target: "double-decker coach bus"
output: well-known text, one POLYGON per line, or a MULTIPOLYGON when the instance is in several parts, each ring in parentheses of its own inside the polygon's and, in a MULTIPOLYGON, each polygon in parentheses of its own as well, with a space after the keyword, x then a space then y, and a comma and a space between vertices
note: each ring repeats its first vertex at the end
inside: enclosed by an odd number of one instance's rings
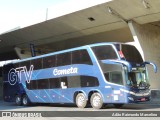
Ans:
POLYGON ((88 45, 80 47, 48 54, 21 60, 4 65, 3 70, 3 83, 4 101, 10 102, 14 102, 18 105, 23 105, 25 106, 31 103, 75 103, 79 108, 83 108, 90 104, 94 108, 102 108, 104 104, 113 104, 117 107, 120 107, 124 104, 140 102, 149 101, 150 99, 150 86, 147 71, 146 65, 149 64, 153 66, 155 73, 157 70, 156 65, 150 62, 144 62, 138 50, 134 46, 126 44, 120 43, 98 43, 96 44, 88 45))

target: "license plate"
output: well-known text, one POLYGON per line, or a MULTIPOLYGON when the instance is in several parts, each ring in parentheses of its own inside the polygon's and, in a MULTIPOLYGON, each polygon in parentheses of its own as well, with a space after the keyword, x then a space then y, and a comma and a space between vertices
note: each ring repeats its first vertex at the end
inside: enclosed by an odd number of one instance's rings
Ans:
POLYGON ((141 101, 145 101, 145 98, 142 98, 141 101))

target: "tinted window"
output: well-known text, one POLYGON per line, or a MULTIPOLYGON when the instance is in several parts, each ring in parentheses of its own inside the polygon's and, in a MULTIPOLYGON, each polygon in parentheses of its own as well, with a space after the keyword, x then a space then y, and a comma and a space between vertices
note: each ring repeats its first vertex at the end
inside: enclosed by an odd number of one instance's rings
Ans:
POLYGON ((97 78, 89 76, 82 76, 80 77, 81 81, 81 87, 91 87, 98 86, 99 85, 98 80, 97 78))
POLYGON ((38 89, 37 80, 31 80, 30 83, 28 83, 26 82, 27 89, 34 90, 34 89, 38 89))
POLYGON ((108 45, 103 45, 105 46, 97 46, 92 48, 98 60, 112 59, 117 59, 118 58, 116 53, 112 46, 108 45))
POLYGON ((72 54, 72 64, 87 64, 92 65, 92 62, 88 53, 87 50, 76 50, 78 51, 73 51, 72 54))
POLYGON ((123 81, 122 72, 116 71, 114 72, 110 72, 104 73, 104 74, 106 81, 117 84, 123 85, 123 81))
POLYGON ((58 54, 57 57, 57 66, 59 66, 70 65, 71 63, 71 53, 69 51, 68 53, 58 54))
POLYGON ((28 71, 30 68, 30 61, 25 61, 20 63, 20 67, 26 66, 28 71))
POLYGON ((60 88, 60 78, 50 78, 49 81, 50 87, 49 88, 51 89, 56 88, 60 88))
POLYGON ((143 61, 143 60, 139 52, 135 47, 136 46, 128 45, 122 45, 122 51, 126 60, 127 61, 135 63, 142 63, 143 61))
POLYGON ((49 89, 49 80, 47 79, 41 79, 43 80, 39 80, 37 81, 38 89, 49 89))
POLYGON ((109 77, 109 73, 104 73, 104 74, 106 81, 110 81, 109 77))
POLYGON ((54 78, 47 79, 35 80, 31 80, 30 83, 27 83, 26 81, 27 89, 33 90, 34 89, 47 89, 62 88, 68 88, 83 87, 91 87, 98 86, 99 84, 98 79, 96 77, 88 76, 70 76, 72 77, 68 77, 54 78))
POLYGON ((118 84, 123 85, 122 73, 120 72, 113 72, 109 73, 111 74, 111 79, 110 79, 112 83, 114 83, 118 84))
MULTIPOLYGON (((13 63, 14 68, 18 68, 20 64, 19 63, 15 63, 14 65, 13 63)), ((29 66, 30 65, 30 61, 28 62, 29 64, 26 65, 29 66)))
POLYGON ((80 76, 71 76, 69 77, 68 78, 68 87, 70 88, 81 87, 81 85, 80 76))
POLYGON ((61 88, 68 88, 68 84, 67 77, 62 77, 60 80, 61 88))
POLYGON ((44 57, 43 59, 43 68, 47 68, 56 67, 56 55, 52 56, 44 57))
POLYGON ((37 59, 31 60, 31 65, 34 65, 34 70, 42 69, 42 65, 43 63, 42 58, 37 59))

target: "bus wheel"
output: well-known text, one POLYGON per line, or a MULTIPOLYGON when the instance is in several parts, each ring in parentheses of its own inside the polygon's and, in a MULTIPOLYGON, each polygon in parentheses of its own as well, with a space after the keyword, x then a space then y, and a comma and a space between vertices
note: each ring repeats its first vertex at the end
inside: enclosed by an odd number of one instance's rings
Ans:
POLYGON ((76 97, 76 105, 80 108, 85 108, 87 105, 87 100, 84 94, 83 93, 79 93, 76 97))
POLYGON ((20 95, 16 95, 15 97, 15 101, 16 105, 21 106, 22 104, 22 99, 20 95))
POLYGON ((120 108, 125 104, 114 104, 115 108, 120 108))
POLYGON ((100 93, 96 92, 97 93, 93 93, 90 100, 91 106, 96 109, 101 109, 103 107, 103 103, 102 96, 101 97, 100 93))
POLYGON ((23 106, 27 106, 30 105, 30 102, 27 96, 28 95, 24 95, 22 98, 22 102, 23 106))

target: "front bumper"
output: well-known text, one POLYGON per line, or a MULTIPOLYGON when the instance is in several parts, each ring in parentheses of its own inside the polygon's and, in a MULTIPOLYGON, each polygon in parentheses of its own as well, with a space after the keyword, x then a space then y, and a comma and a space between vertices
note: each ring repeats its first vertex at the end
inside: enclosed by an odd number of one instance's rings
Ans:
POLYGON ((121 90, 128 95, 125 95, 128 97, 126 98, 129 104, 130 103, 143 102, 150 101, 151 97, 151 91, 150 90, 146 90, 142 92, 138 92, 136 93, 132 91, 125 90, 121 90))
POLYGON ((150 101, 150 95, 144 96, 138 96, 128 95, 127 99, 128 97, 128 103, 130 103, 143 102, 150 101))

